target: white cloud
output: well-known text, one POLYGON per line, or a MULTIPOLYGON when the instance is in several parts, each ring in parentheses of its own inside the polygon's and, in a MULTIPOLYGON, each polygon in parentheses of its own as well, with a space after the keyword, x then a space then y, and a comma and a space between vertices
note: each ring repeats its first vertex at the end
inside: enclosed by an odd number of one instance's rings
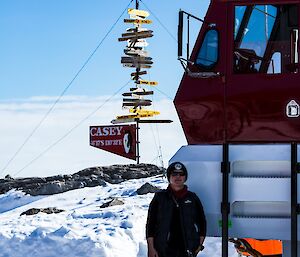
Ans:
MULTIPOLYGON (((121 98, 115 98, 108 101, 109 97, 66 96, 62 99, 14 159, 3 172, 2 170, 38 124, 52 105, 56 98, 46 97, 33 97, 29 99, 13 100, 12 102, 4 101, 0 102, 0 115, 1 119, 0 132, 0 148, 1 152, 0 163, 0 177, 9 174, 16 176, 47 176, 51 175, 73 173, 88 167, 116 164, 136 163, 130 160, 89 146, 89 125, 107 125, 116 116, 126 112, 121 110, 121 98), (25 169, 24 167, 59 140, 67 134, 68 135, 25 169), (98 108, 100 108, 89 119, 83 120, 98 108), (69 134, 70 130, 78 125, 82 120, 82 123, 69 134)), ((168 161, 181 145, 187 144, 173 104, 171 100, 162 99, 154 102, 155 108, 160 111, 159 119, 171 119, 175 122, 168 124, 141 124, 140 135, 140 153, 141 157, 140 162, 159 164, 159 144, 162 150, 165 167, 168 161)))

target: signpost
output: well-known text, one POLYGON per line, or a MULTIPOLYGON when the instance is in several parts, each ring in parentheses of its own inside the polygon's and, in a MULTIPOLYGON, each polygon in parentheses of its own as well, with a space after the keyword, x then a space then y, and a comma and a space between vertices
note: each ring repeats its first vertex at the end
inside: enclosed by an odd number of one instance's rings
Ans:
POLYGON ((124 92, 122 95, 124 96, 122 106, 125 109, 129 109, 129 114, 116 116, 117 117, 110 122, 116 125, 100 126, 90 126, 90 145, 97 148, 134 160, 139 164, 139 123, 171 123, 171 120, 157 119, 148 119, 160 114, 159 111, 144 108, 152 105, 152 100, 144 98, 150 96, 155 92, 144 89, 142 86, 157 86, 158 82, 154 81, 142 80, 141 76, 146 75, 147 71, 141 69, 150 69, 153 63, 152 58, 148 56, 148 52, 144 49, 149 45, 145 38, 153 37, 153 31, 143 28, 142 25, 152 24, 151 20, 145 19, 150 15, 147 11, 139 9, 139 0, 136 0, 136 9, 128 8, 129 19, 124 19, 125 23, 133 25, 133 28, 127 28, 118 40, 120 42, 127 42, 124 52, 125 56, 121 57, 121 63, 124 67, 133 68, 136 70, 130 74, 135 86, 130 88, 130 92, 124 92), (123 123, 132 123, 126 125, 123 123))
POLYGON ((121 57, 121 62, 124 67, 135 68, 135 72, 131 73, 131 77, 135 84, 135 88, 130 88, 130 92, 124 92, 122 95, 127 97, 123 99, 122 108, 129 108, 130 115, 121 115, 112 120, 111 123, 115 124, 136 122, 136 144, 137 154, 136 159, 139 164, 139 123, 169 123, 173 121, 169 120, 145 120, 145 118, 153 117, 161 113, 158 111, 145 109, 146 106, 152 106, 152 100, 144 98, 148 96, 153 95, 153 91, 149 91, 143 88, 142 85, 151 86, 157 86, 159 82, 144 80, 140 78, 148 72, 140 69, 150 69, 153 63, 152 58, 148 56, 148 52, 144 48, 148 46, 146 39, 153 36, 153 31, 148 29, 142 28, 142 25, 147 25, 152 23, 152 20, 145 19, 150 15, 147 11, 139 9, 139 1, 136 0, 136 9, 132 8, 128 9, 129 19, 124 19, 125 23, 133 24, 134 28, 128 28, 125 33, 122 34, 118 41, 127 41, 127 45, 124 50, 125 56, 121 57))

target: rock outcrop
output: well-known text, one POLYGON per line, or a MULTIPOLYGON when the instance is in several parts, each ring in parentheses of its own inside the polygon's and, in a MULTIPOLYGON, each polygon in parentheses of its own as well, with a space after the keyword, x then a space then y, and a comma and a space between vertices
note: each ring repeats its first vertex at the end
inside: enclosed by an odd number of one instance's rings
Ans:
POLYGON ((94 167, 85 169, 71 175, 60 175, 48 177, 13 178, 7 175, 4 179, 0 179, 0 195, 12 189, 20 190, 26 193, 34 196, 39 195, 48 195, 60 193, 75 189, 86 187, 105 186, 106 182, 114 184, 122 182, 126 180, 143 178, 163 174, 166 169, 150 164, 132 164, 128 165, 115 165, 103 167, 94 167))
POLYGON ((99 207, 101 208, 105 208, 118 205, 122 205, 125 203, 120 199, 116 198, 112 198, 114 199, 111 199, 107 202, 106 202, 99 207))
POLYGON ((41 212, 43 213, 50 214, 63 212, 65 210, 58 209, 55 207, 49 207, 47 208, 34 208, 28 209, 28 210, 21 213, 20 216, 25 215, 34 215, 41 212))
POLYGON ((155 186, 154 186, 147 182, 138 189, 136 191, 138 195, 142 195, 150 193, 155 193, 161 190, 161 189, 155 186))

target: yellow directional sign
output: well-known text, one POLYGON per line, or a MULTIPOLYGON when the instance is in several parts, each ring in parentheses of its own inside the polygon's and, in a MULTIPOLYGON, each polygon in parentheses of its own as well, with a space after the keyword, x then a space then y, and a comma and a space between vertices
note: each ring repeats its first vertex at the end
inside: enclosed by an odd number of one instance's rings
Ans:
POLYGON ((155 115, 151 114, 133 114, 131 115, 124 115, 118 116, 116 117, 117 121, 119 119, 130 119, 141 118, 152 117, 155 115))
POLYGON ((127 23, 142 24, 151 24, 152 22, 152 20, 136 19, 124 19, 124 22, 127 23))
POLYGON ((145 11, 146 10, 141 10, 130 8, 128 10, 128 14, 130 15, 134 15, 146 18, 147 17, 150 15, 149 12, 145 11))
POLYGON ((159 84, 157 83, 159 82, 153 81, 140 80, 139 79, 138 84, 142 84, 151 86, 155 86, 159 84))
POLYGON ((141 114, 147 114, 154 115, 158 115, 161 113, 158 111, 151 110, 141 109, 130 109, 129 112, 131 113, 135 113, 140 115, 141 114))

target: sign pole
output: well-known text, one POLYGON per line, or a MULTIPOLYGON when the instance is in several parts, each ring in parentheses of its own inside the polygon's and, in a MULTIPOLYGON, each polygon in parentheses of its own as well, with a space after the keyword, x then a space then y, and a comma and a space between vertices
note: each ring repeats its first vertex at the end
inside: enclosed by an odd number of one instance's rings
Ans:
POLYGON ((139 125, 139 119, 136 119, 136 152, 137 156, 136 156, 137 163, 138 165, 140 161, 139 146, 140 143, 139 138, 139 128, 140 130, 139 125))
MULTIPOLYGON (((137 162, 138 165, 140 162, 139 145, 140 144, 139 139, 139 117, 136 121, 136 140, 137 138, 136 144, 137 162)), ((136 79, 135 84, 136 82, 136 88, 138 88, 139 75, 138 76, 140 69, 138 66, 136 69, 136 79)), ((136 0, 136 8, 138 11, 139 7, 139 0, 136 0)), ((138 28, 136 28, 136 31, 138 31, 138 28)))

